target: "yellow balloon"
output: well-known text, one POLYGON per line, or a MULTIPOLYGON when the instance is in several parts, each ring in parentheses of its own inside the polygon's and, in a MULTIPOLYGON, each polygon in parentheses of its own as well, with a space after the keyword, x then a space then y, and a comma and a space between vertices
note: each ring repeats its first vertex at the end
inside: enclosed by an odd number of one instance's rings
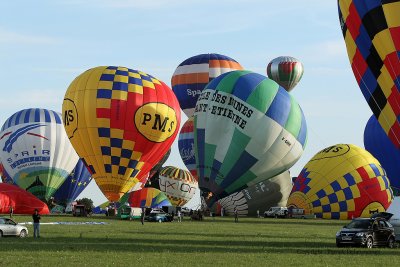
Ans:
POLYGON ((289 207, 303 208, 307 214, 315 214, 318 218, 341 219, 350 219, 354 217, 369 217, 371 212, 385 211, 390 204, 393 198, 393 193, 390 187, 390 184, 385 172, 378 161, 367 151, 354 145, 348 144, 339 144, 324 149, 316 154, 305 166, 295 181, 293 188, 288 200, 287 205, 289 207))

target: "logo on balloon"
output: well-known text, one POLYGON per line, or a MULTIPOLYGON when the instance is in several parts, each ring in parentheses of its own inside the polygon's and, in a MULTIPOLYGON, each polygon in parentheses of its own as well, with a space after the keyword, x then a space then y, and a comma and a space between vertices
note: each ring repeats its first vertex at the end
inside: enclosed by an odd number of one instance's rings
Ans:
POLYGON ((135 114, 135 118, 134 118, 136 127, 143 136, 149 140, 155 142, 162 142, 166 140, 174 134, 176 130, 177 123, 177 119, 176 114, 174 109, 163 103, 147 103, 138 109, 135 114))
POLYGON ((63 117, 63 121, 67 134, 69 138, 72 138, 77 129, 78 125, 78 115, 77 110, 75 104, 71 99, 67 98, 65 98, 63 104, 63 108, 64 112, 63 117))
POLYGON ((349 152, 350 148, 348 145, 342 144, 344 145, 337 145, 328 147, 323 150, 322 150, 316 154, 312 160, 309 161, 319 160, 327 158, 331 158, 341 156, 349 152))

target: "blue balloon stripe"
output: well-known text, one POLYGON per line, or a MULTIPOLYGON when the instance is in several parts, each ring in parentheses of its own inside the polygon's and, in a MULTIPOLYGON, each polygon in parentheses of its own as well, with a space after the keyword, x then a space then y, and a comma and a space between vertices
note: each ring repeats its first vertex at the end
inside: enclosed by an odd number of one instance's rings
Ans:
POLYGON ((232 94, 240 99, 245 102, 246 102, 247 99, 262 81, 266 79, 266 77, 262 75, 255 73, 250 72, 245 74, 238 78, 232 91, 232 94))
POLYGON ((288 118, 290 113, 291 107, 291 102, 289 94, 283 89, 280 88, 274 98, 266 113, 266 115, 278 123, 283 127, 285 127, 288 118))

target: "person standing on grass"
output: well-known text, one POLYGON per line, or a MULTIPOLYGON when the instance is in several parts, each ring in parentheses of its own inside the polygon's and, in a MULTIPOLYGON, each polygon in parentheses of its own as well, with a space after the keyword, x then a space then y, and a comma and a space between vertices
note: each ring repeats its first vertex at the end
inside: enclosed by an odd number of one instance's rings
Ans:
POLYGON ((238 221, 238 212, 236 206, 234 209, 234 213, 235 223, 239 222, 238 221))
POLYGON ((10 218, 14 217, 13 216, 13 214, 14 210, 12 205, 11 205, 9 210, 10 218))
POLYGON ((179 222, 183 221, 180 219, 182 219, 181 216, 181 212, 179 209, 177 212, 178 222, 179 222))
POLYGON ((34 233, 33 237, 36 238, 40 238, 40 219, 41 219, 40 215, 38 211, 38 209, 35 209, 33 216, 32 214, 33 222, 34 233))
POLYGON ((144 225, 145 212, 145 208, 142 208, 141 217, 141 224, 144 225))

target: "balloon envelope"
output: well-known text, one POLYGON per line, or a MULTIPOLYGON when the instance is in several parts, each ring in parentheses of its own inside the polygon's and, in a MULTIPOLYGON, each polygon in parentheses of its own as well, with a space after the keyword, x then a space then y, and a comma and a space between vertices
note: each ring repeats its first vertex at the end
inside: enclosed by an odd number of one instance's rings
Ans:
POLYGON ((194 196, 195 192, 198 187, 198 183, 188 171, 180 169, 176 167, 170 166, 166 166, 160 171, 159 180, 159 186, 160 190, 166 194, 172 205, 177 206, 182 206, 186 204, 194 196))
POLYGON ((400 98, 400 62, 399 58, 400 48, 400 23, 398 18, 400 13, 400 1, 360 0, 338 0, 340 22, 347 49, 348 56, 356 79, 362 92, 372 111, 393 144, 398 148, 400 147, 400 110, 399 106, 400 98))
POLYGON ((10 176, 17 185, 33 194, 43 200, 49 200, 50 198, 65 180, 73 169, 79 159, 68 138, 62 125, 62 119, 59 113, 50 110, 37 108, 21 110, 10 117, 4 124, 1 130, 0 137, 0 156, 5 169, 10 176))
POLYGON ((274 59, 268 64, 267 69, 267 73, 268 77, 276 82, 281 86, 287 90, 285 91, 290 91, 296 86, 303 76, 304 70, 303 64, 300 61, 293 57, 287 56, 282 56, 274 59))
POLYGON ((0 161, 0 173, 1 179, 3 183, 14 184, 13 180, 12 179, 4 168, 3 164, 0 161))
POLYGON ((79 155, 84 161, 100 189, 110 201, 118 201, 120 197, 134 187, 141 188, 146 182, 148 173, 155 164, 160 161, 165 154, 170 148, 178 132, 180 121, 180 110, 178 101, 170 88, 161 81, 150 75, 143 72, 122 67, 104 66, 91 69, 78 76, 71 84, 66 92, 63 104, 64 123, 68 136, 79 155))
POLYGON ((305 119, 301 109, 294 98, 275 82, 261 75, 248 71, 234 71, 221 75, 208 84, 197 102, 194 120, 194 127, 197 175, 199 179, 199 186, 210 205, 217 199, 225 197, 263 180, 273 177, 287 170, 296 163, 302 154, 306 143, 307 129, 305 119))
POLYGON ((198 180, 196 166, 195 154, 194 143, 194 118, 190 117, 185 123, 181 129, 178 138, 178 146, 179 152, 183 162, 194 178, 194 179, 198 180))
POLYGON ((339 144, 334 146, 328 147, 316 154, 305 166, 295 181, 293 188, 286 206, 291 207, 303 208, 306 214, 315 214, 317 218, 336 219, 350 219, 358 217, 370 217, 370 213, 385 211, 389 206, 392 201, 393 196, 389 181, 385 174, 385 172, 378 161, 367 151, 354 145, 348 144, 339 144))
POLYGON ((379 161, 386 172, 388 178, 395 195, 400 194, 400 150, 393 144, 385 133, 378 121, 373 114, 368 121, 365 128, 364 133, 364 145, 367 151, 369 151, 379 161))
MULTIPOLYGON (((143 188, 142 190, 131 192, 128 194, 127 201, 131 207, 142 207, 157 208, 161 208, 164 206, 171 206, 171 204, 167 197, 164 193, 157 189, 153 188, 143 188)), ((121 202, 121 204, 123 203, 125 202, 121 202)))
POLYGON ((229 57, 214 53, 210 54, 202 54, 191 57, 182 62, 177 68, 174 73, 171 80, 172 88, 177 98, 184 113, 189 117, 193 116, 197 100, 205 87, 208 83, 221 74, 234 70, 240 70, 244 68, 236 61, 229 57))
POLYGON ((49 214, 49 210, 47 205, 41 201, 32 194, 21 188, 17 186, 9 184, 1 183, 0 186, 0 214, 9 213, 10 206, 12 206, 15 214, 33 214, 35 209, 38 209, 38 212, 43 215, 45 214, 49 214))
POLYGON ((258 183, 220 200, 218 202, 224 210, 224 213, 228 215, 234 215, 234 208, 236 207, 239 215, 246 216, 256 216, 258 209, 260 216, 271 207, 278 206, 285 206, 292 188, 290 173, 287 170, 286 172, 267 180, 258 183))
POLYGON ((57 191, 54 196, 55 201, 58 203, 62 203, 68 205, 68 203, 74 201, 90 182, 92 178, 89 172, 81 159, 80 159, 71 174, 67 178, 66 180, 57 191))

